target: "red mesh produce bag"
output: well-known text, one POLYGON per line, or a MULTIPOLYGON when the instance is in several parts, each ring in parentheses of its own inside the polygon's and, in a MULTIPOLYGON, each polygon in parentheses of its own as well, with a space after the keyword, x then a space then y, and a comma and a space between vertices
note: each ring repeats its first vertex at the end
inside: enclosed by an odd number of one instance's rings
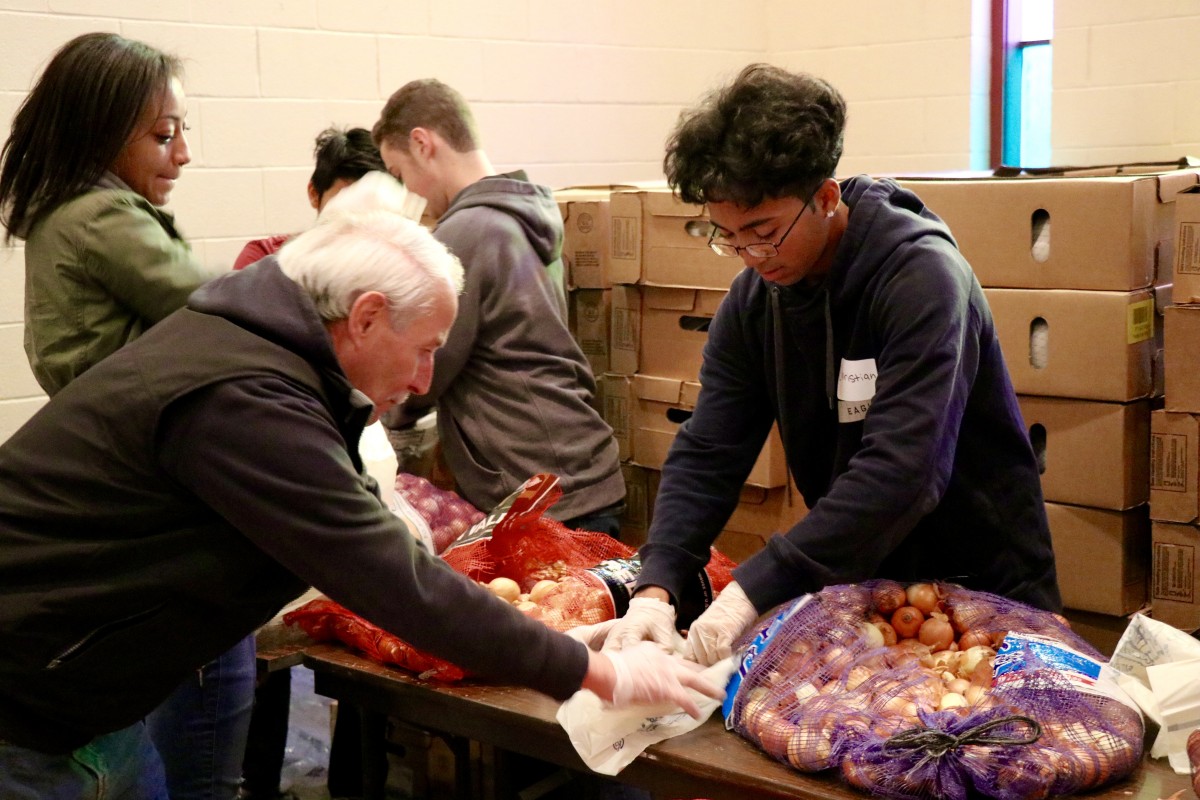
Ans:
POLYGON ((1141 761, 1143 729, 1140 713, 1113 681, 1105 658, 1072 631, 1061 617, 1001 597, 948 584, 927 584, 905 587, 890 581, 828 587, 783 608, 768 627, 749 640, 738 687, 726 705, 727 724, 774 757, 804 772, 836 769, 853 786, 876 795, 895 798, 965 798, 981 796, 1019 800, 1088 791, 1129 774, 1141 761), (888 644, 899 629, 911 630, 914 603, 925 606, 915 638, 888 644))
MULTIPOLYGON (((631 585, 641 568, 634 549, 605 534, 571 529, 544 514, 562 495, 557 476, 537 474, 486 516, 477 511, 479 519, 438 553, 455 570, 482 584, 529 616, 559 631, 607 620, 626 612, 631 585)), ((285 623, 299 625, 316 641, 336 640, 360 650, 370 657, 445 681, 461 680, 464 674, 462 669, 420 651, 326 598, 312 602, 284 616, 285 623)), ((436 538, 459 526, 472 507, 456 495, 439 490, 420 477, 401 474, 397 479, 397 491, 427 520, 436 538)), ((697 579, 693 605, 702 610, 731 579, 732 561, 713 549, 708 567, 697 579)))
POLYGON ((318 642, 337 641, 351 646, 373 659, 382 663, 396 665, 418 673, 423 677, 449 682, 461 681, 465 676, 464 670, 446 661, 426 655, 397 637, 387 633, 340 605, 328 599, 316 599, 285 615, 284 622, 299 625, 313 639, 318 642))

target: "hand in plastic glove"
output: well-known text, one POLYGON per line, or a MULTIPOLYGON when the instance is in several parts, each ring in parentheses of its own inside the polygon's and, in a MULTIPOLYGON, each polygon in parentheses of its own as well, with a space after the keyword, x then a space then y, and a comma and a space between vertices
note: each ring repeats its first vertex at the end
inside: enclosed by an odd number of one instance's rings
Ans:
POLYGON ((583 643, 591 650, 599 650, 606 640, 611 630, 619 622, 618 618, 589 625, 583 625, 570 629, 565 632, 567 636, 583 643))
POLYGON ((680 638, 675 626, 676 615, 674 607, 669 602, 647 597, 635 597, 630 600, 628 611, 609 632, 603 647, 604 651, 619 651, 647 640, 653 642, 665 652, 674 653, 680 638))
POLYGON ((642 641, 621 650, 598 654, 611 662, 614 674, 610 702, 614 708, 621 709, 637 705, 651 706, 668 704, 680 707, 696 720, 702 717, 698 705, 687 689, 693 689, 716 700, 722 700, 724 696, 722 688, 711 683, 700 675, 702 668, 697 664, 685 661, 678 656, 665 654, 654 642, 642 641))
POLYGON ((731 655, 733 642, 745 632, 758 618, 758 613, 737 582, 730 582, 714 601, 690 626, 684 652, 685 657, 707 667, 731 655))

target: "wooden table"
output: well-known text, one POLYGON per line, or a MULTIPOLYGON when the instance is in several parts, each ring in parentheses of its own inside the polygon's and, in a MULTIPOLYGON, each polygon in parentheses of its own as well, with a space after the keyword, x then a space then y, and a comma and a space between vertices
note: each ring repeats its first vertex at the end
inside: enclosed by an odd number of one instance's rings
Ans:
MULTIPOLYGON (((338 645, 318 645, 305 649, 302 662, 314 671, 314 690, 323 695, 357 705, 367 716, 392 717, 413 726, 531 756, 575 770, 587 771, 555 717, 558 704, 547 696, 522 688, 474 682, 450 685, 425 682, 407 672, 373 662, 338 645)), ((714 716, 694 731, 651 746, 617 776, 619 781, 644 788, 661 798, 708 798, 712 800, 753 800, 757 798, 801 798, 847 800, 867 800, 868 796, 841 783, 835 774, 805 775, 778 762, 729 730, 714 716)), ((1131 778, 1079 797, 1101 800, 1159 800, 1185 789, 1179 800, 1193 800, 1189 777, 1174 774, 1163 760, 1149 761, 1131 778)), ((383 746, 378 737, 364 737, 364 759, 368 769, 377 769, 383 746)), ((384 788, 376 779, 365 794, 367 800, 382 800, 384 788)))

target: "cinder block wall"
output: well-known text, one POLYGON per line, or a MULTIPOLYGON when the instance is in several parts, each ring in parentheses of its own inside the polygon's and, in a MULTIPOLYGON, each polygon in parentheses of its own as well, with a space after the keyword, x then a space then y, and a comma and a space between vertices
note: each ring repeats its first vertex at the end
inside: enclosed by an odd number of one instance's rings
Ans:
MULTIPOLYGON (((765 60, 827 76, 851 103, 842 173, 970 169, 971 136, 985 135, 986 33, 972 19, 986 4, 959 0, 858 0, 851 5, 805 0, 403 0, 204 0, 0 0, 0 130, 6 133, 14 111, 52 51, 76 34, 110 29, 172 50, 185 58, 193 159, 173 197, 173 211, 204 263, 224 270, 247 238, 300 229, 313 220, 304 194, 315 133, 331 123, 370 126, 389 93, 413 77, 436 76, 462 90, 476 111, 488 151, 500 169, 523 167, 538 181, 554 186, 660 178, 663 142, 680 109, 751 60, 765 60)), ((1129 4, 1120 0, 1056 0, 1054 144, 1056 161, 1146 160, 1200 151, 1200 58, 1193 56, 1200 2, 1129 4)), ((22 346, 23 262, 21 247, 0 249, 0 442, 46 401, 28 369, 22 346)))
POLYGON ((1052 151, 1055 163, 1092 164, 1174 159, 1184 155, 1200 155, 1200 1, 1133 3, 1120 0, 1056 0, 1053 63, 1052 151))

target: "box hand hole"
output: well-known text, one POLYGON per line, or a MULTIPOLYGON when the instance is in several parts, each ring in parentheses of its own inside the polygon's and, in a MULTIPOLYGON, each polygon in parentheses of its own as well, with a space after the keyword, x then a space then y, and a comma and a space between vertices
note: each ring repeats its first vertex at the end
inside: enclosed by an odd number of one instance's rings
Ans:
POLYGON ((1049 346, 1048 337, 1048 324, 1045 319, 1040 317, 1034 319, 1030 325, 1030 335, 1029 356, 1030 364, 1036 369, 1044 369, 1048 362, 1048 350, 1049 346))
POLYGON ((1046 447, 1047 439, 1045 426, 1041 424, 1036 423, 1029 427, 1029 436, 1035 455, 1037 461, 1039 474, 1044 474, 1046 469, 1046 447))
POLYGON ((1031 254, 1034 261, 1038 263, 1044 263, 1050 258, 1050 214, 1044 209, 1038 209, 1033 212, 1031 219, 1031 254))

